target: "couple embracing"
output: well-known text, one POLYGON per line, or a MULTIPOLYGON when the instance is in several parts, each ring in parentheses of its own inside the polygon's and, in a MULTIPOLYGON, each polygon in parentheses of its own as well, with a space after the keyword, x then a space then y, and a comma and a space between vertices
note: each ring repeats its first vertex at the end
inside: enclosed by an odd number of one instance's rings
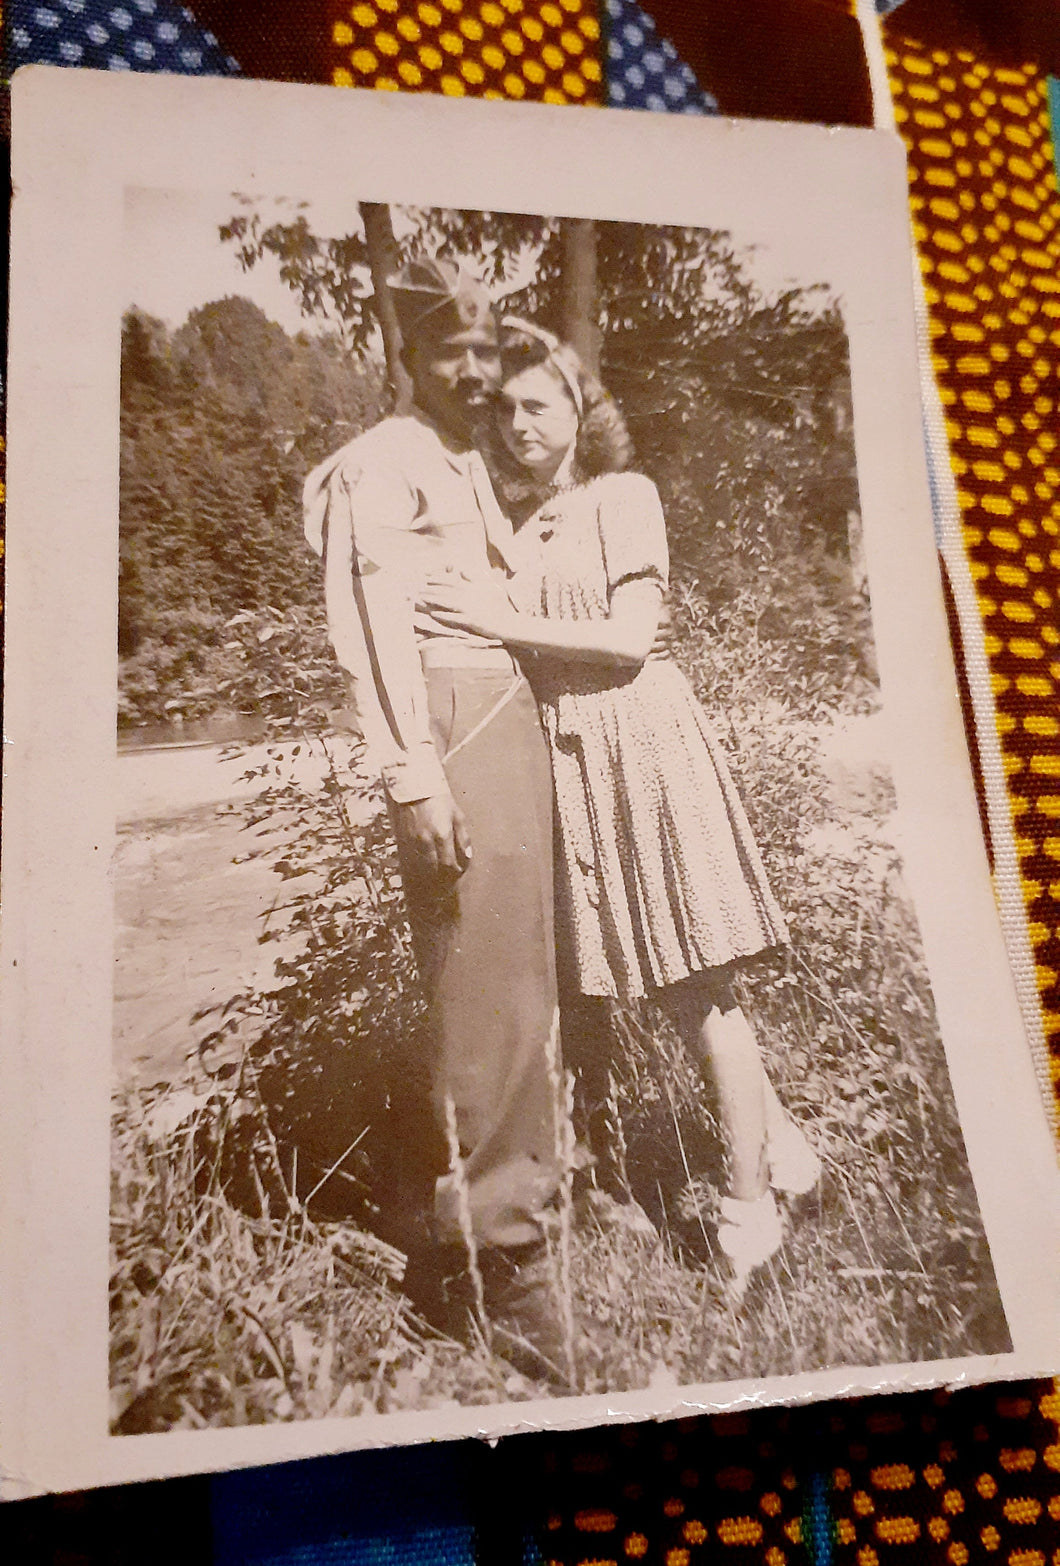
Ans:
POLYGON ((563 1176, 565 1096, 559 1086, 557 958, 568 1014, 663 994, 689 1049, 715 1088, 729 1177, 717 1237, 738 1279, 766 1260, 783 1239, 774 1189, 806 1190, 817 1180, 818 1160, 778 1103, 728 979, 734 965, 786 940, 785 926, 721 752, 687 683, 658 640, 668 567, 665 523, 655 485, 627 467, 630 446, 618 408, 568 347, 530 321, 497 316, 484 288, 454 264, 420 258, 390 281, 414 397, 410 415, 384 419, 317 468, 306 482, 306 535, 323 558, 330 639, 350 682, 357 721, 388 794, 420 974, 426 990, 433 1108, 449 1164, 437 1168, 428 1244, 410 1251, 409 1293, 451 1334, 467 1336, 484 1306, 495 1348, 534 1375, 564 1383, 564 1340, 545 1238, 563 1176))

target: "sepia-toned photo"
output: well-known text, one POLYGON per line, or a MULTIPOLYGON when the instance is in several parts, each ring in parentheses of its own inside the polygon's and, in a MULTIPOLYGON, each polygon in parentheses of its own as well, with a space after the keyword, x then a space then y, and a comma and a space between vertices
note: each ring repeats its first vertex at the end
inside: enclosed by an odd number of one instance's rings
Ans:
POLYGON ((862 548, 846 328, 828 276, 798 275, 754 234, 351 202, 343 232, 322 231, 310 204, 132 190, 125 208, 132 275, 123 330, 112 1350, 113 1429, 118 1433, 368 1413, 791 1374, 806 1369, 995 1354, 1010 1346, 943 1054, 916 918, 903 879, 862 548), (207 284, 228 270, 233 289, 185 308, 188 271, 207 284))
POLYGON ((1060 1221, 1055 1158, 998 918, 955 685, 924 456, 903 147, 875 132, 310 88, 38 68, 13 82, 13 202, 6 538, 0 1148, 0 1405, 4 1495, 87 1487, 380 1447, 1054 1373, 1060 1330, 1060 1221))

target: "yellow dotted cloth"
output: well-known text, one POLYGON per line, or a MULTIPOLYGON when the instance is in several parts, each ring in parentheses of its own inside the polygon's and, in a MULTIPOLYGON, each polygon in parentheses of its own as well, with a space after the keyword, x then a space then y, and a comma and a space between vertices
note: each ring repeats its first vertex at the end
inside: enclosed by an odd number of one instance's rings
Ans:
POLYGON ((553 1503, 541 1534, 541 1550, 550 1566, 595 1562, 649 1561, 681 1566, 716 1558, 720 1549, 726 1558, 780 1566, 804 1561, 801 1481, 791 1463, 792 1416, 783 1411, 688 1420, 666 1428, 636 1427, 557 1439, 547 1454, 543 1489, 553 1503))
POLYGON ((552 1502, 540 1539, 548 1566, 612 1566, 644 1560, 678 1566, 714 1561, 776 1566, 831 1562, 836 1566, 963 1566, 988 1560, 1011 1566, 1060 1566, 1060 1395, 1046 1385, 1025 1385, 880 1398, 805 1410, 761 1410, 749 1414, 552 1438, 543 1476, 527 1475, 552 1502))
POLYGON ((887 58, 897 118, 908 149, 911 206, 930 316, 935 371, 946 412, 952 464, 962 511, 964 540, 983 616, 1022 878, 1055 1085, 1060 1086, 1060 791, 1060 419, 1060 211, 1045 86, 1032 66, 1017 70, 983 62, 967 51, 929 50, 914 40, 892 38, 887 58))
POLYGON ((1055 1566, 1060 1559, 1060 1447, 1057 1443, 1060 1398, 1053 1389, 1023 1385, 951 1396, 945 1392, 896 1400, 878 1400, 830 1413, 831 1434, 844 1456, 832 1469, 831 1511, 837 1562, 855 1561, 858 1566, 887 1566, 901 1561, 956 1566, 993 1559, 1011 1566, 1055 1566))
POLYGON ((595 0, 558 0, 553 4, 526 3, 522 0, 435 0, 412 5, 403 0, 366 0, 346 6, 336 5, 331 30, 331 81, 337 85, 440 92, 448 95, 541 100, 552 103, 600 104, 603 98, 599 15, 595 0))

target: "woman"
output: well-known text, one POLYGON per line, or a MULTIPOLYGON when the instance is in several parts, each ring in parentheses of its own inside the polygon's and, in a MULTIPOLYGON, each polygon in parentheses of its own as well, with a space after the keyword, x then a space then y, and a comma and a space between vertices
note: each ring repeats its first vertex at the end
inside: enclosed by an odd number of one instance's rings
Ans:
POLYGON ((649 478, 624 470, 630 447, 618 410, 568 347, 532 324, 509 316, 504 322, 499 439, 518 476, 497 474, 517 524, 509 589, 435 584, 431 611, 451 626, 498 638, 518 654, 537 695, 552 760, 557 816, 557 938, 583 995, 628 1000, 666 995, 688 1049, 715 1085, 727 1154, 729 1192, 722 1200, 718 1239, 739 1279, 766 1260, 781 1244, 782 1229, 773 1189, 806 1192, 817 1180, 820 1164, 799 1130, 786 1118, 764 1073, 752 1028, 732 994, 732 966, 786 941, 786 930, 725 761, 687 681, 670 658, 651 657, 668 571, 666 530, 658 493, 649 478))

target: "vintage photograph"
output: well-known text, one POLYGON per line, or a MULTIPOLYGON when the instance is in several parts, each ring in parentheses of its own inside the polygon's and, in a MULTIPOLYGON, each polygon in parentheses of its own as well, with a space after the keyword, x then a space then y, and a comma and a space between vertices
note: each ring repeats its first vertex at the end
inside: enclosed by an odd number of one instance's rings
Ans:
POLYGON ((819 250, 786 251, 765 230, 697 227, 140 186, 124 193, 121 377, 110 1320, 111 1432, 120 1435, 430 1410, 1005 1354, 1012 1346, 954 1100, 917 916, 905 878, 861 524, 846 302, 819 250))

